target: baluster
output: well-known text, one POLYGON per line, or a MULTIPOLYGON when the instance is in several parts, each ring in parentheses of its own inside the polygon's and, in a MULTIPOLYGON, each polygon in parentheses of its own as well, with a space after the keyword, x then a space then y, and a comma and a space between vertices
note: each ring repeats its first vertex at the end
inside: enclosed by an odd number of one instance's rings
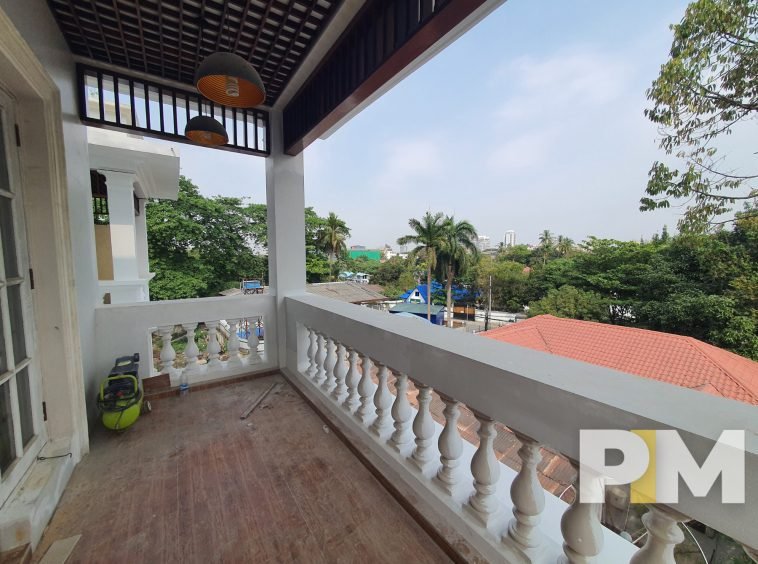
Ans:
POLYGON ((746 554, 757 564, 758 564, 758 549, 750 547, 746 545, 742 545, 743 548, 746 554))
POLYGON ((260 343, 257 331, 257 325, 259 318, 252 318, 252 321, 249 325, 248 345, 250 352, 250 358, 249 362, 254 364, 260 362, 261 359, 258 351, 260 343))
POLYGON ((316 358, 317 368, 316 376, 314 381, 317 385, 323 382, 326 377, 325 367, 326 353, 326 341, 324 335, 320 333, 317 333, 317 342, 318 346, 316 358))
POLYGON ((463 446, 457 424, 460 415, 459 404, 456 400, 440 394, 441 398, 445 405, 443 413, 445 417, 445 425, 438 441, 441 466, 437 473, 438 483, 451 495, 459 481, 459 477, 456 469, 459 464, 463 446))
POLYGON ((360 382, 360 374, 357 367, 358 363, 358 353, 355 349, 351 348, 349 350, 349 367, 346 379, 346 383, 348 392, 342 404, 343 408, 350 412, 354 412, 357 408, 359 404, 358 386, 360 382))
POLYGON ((219 321, 206 321, 205 324, 208 330, 208 341, 207 345, 208 359, 208 368, 220 368, 222 365, 219 359, 221 348, 218 338, 218 329, 219 321))
POLYGON ((355 413, 356 417, 361 420, 364 424, 368 424, 371 417, 374 413, 372 405, 372 399, 374 392, 374 384, 372 380, 372 373, 373 363, 370 357, 366 354, 362 355, 361 373, 361 378, 358 387, 358 393, 360 397, 360 405, 355 413))
POLYGON ((322 390, 326 393, 329 393, 335 385, 335 379, 334 372, 337 361, 336 348, 336 342, 331 337, 327 337, 325 362, 324 366, 325 372, 325 378, 321 386, 322 390))
POLYGON ((173 375, 175 371, 174 364, 176 354, 172 344, 172 338, 173 326, 160 326, 159 331, 162 342, 162 346, 160 354, 161 366, 161 371, 170 375, 173 375))
POLYGON ((195 331, 197 327, 198 323, 189 323, 185 324, 181 324, 186 332, 187 340, 187 345, 184 352, 186 362, 185 373, 190 374, 196 373, 199 370, 198 359, 200 352, 196 342, 196 338, 195 331))
POLYGON ((229 367, 238 366, 242 363, 239 355, 240 343, 238 332, 238 328, 240 321, 239 319, 232 319, 227 321, 228 325, 229 337, 227 341, 227 354, 228 358, 227 362, 229 367))
POLYGON ((519 433, 514 433, 522 444, 518 452, 522 464, 518 474, 511 485, 510 492, 513 505, 514 519, 509 523, 507 536, 523 549, 536 548, 540 543, 540 536, 537 528, 545 503, 544 491, 537 476, 537 467, 542 458, 540 444, 532 439, 519 433))
POLYGON ((469 499, 469 507, 473 510, 473 514, 487 526, 499 512, 499 504, 496 497, 497 484, 500 472, 499 463, 494 453, 493 445, 497 434, 494 421, 486 416, 475 412, 474 414, 479 424, 478 434, 479 445, 471 461, 471 472, 474 479, 473 483, 475 492, 469 499))
POLYGON ((390 409, 392 405, 392 397, 387 385, 390 371, 387 366, 383 364, 379 364, 377 388, 373 398, 375 409, 376 417, 371 427, 371 431, 376 435, 380 437, 386 436, 391 429, 391 424, 390 409))
POLYGON ((433 419, 430 412, 431 395, 432 391, 431 387, 425 385, 414 381, 418 390, 417 398, 418 406, 418 410, 412 426, 415 437, 415 447, 412 454, 412 459, 418 468, 423 470, 428 464, 434 460, 433 443, 433 437, 435 428, 433 419))
POLYGON ((658 505, 648 505, 648 512, 642 516, 642 521, 648 533, 645 545, 632 556, 629 564, 676 564, 674 553, 675 546, 684 541, 684 533, 677 523, 689 520, 688 517, 667 507, 658 505))
POLYGON ((603 533, 600 518, 601 503, 580 503, 580 488, 597 488, 597 484, 592 483, 586 484, 580 483, 578 472, 578 462, 571 461, 571 464, 577 472, 574 482, 575 498, 573 502, 564 513, 561 519, 561 529, 564 540, 563 547, 564 555, 560 561, 561 563, 582 564, 593 562, 595 557, 600 553, 603 545, 603 533))
POLYGON ((396 395, 391 412, 394 422, 394 431, 389 440, 390 446, 400 453, 404 445, 408 444, 411 440, 411 435, 409 431, 411 424, 411 418, 413 414, 413 410, 407 397, 408 385, 408 375, 401 373, 397 373, 395 383, 396 391, 396 395))
POLYGON ((308 330, 309 345, 307 351, 307 356, 309 361, 309 365, 306 374, 309 379, 314 380, 318 371, 317 358, 317 346, 318 348, 317 339, 318 339, 317 334, 312 328, 307 328, 308 330))
POLYGON ((348 366, 346 362, 346 347, 341 343, 337 343, 336 364, 334 371, 335 381, 335 386, 332 392, 331 396, 335 401, 336 403, 340 404, 345 397, 347 392, 347 388, 345 384, 345 380, 348 372, 348 366))

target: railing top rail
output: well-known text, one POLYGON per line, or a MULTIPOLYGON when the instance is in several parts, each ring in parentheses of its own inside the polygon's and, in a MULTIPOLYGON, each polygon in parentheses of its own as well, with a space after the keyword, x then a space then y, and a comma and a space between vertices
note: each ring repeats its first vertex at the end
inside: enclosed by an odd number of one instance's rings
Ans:
POLYGON ((722 506, 720 487, 712 488, 706 499, 693 497, 688 488, 680 488, 680 511, 744 542, 750 541, 749 523, 758 523, 758 408, 735 401, 589 364, 448 329, 406 320, 392 315, 310 294, 285 297, 288 319, 314 328, 444 393, 528 436, 555 448, 570 458, 579 459, 579 429, 677 429, 696 460, 703 462, 724 429, 746 429, 746 504, 722 506))

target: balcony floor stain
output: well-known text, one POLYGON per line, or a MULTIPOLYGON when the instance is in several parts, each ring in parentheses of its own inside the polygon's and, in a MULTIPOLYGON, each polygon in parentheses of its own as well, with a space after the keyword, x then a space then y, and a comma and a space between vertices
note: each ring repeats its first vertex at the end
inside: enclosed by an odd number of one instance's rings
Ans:
POLYGON ((91 451, 77 467, 52 520, 33 556, 38 562, 55 540, 82 534, 68 562, 310 562, 449 562, 447 556, 334 434, 324 431, 322 420, 279 374, 195 392, 184 398, 172 397, 153 402, 153 412, 142 416, 133 428, 120 435, 98 429, 91 440, 91 451), (240 420, 240 414, 275 381, 282 383, 246 420, 240 420))

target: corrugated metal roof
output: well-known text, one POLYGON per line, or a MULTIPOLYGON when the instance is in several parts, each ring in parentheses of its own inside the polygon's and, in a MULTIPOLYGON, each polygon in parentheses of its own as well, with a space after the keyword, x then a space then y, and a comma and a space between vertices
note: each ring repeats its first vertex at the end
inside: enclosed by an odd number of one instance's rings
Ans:
POLYGON ((307 291, 310 293, 354 304, 369 303, 374 303, 388 300, 388 298, 366 284, 361 284, 350 281, 344 281, 340 282, 335 282, 311 284, 307 285, 307 291))

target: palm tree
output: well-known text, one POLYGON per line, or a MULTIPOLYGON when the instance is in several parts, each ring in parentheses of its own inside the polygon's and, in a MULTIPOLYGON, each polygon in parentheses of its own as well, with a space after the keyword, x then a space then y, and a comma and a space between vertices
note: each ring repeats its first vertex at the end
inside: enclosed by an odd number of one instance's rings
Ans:
POLYGON ((397 241, 398 245, 415 244, 415 248, 410 252, 414 256, 421 256, 425 259, 427 272, 427 318, 431 323, 431 303, 432 299, 431 284, 432 271, 436 265, 438 252, 445 242, 446 224, 443 214, 440 212, 433 214, 427 211, 420 220, 413 218, 409 220, 409 225, 414 233, 400 237, 397 241))
POLYGON ((543 262, 543 266, 546 264, 548 256, 553 249, 554 243, 554 238, 552 234, 549 230, 544 230, 539 237, 540 247, 542 250, 543 262))
POLYGON ((330 212, 324 223, 320 237, 320 242, 327 250, 329 254, 330 272, 334 279, 333 266, 336 261, 338 256, 342 255, 346 250, 346 239, 350 236, 350 231, 345 222, 338 217, 334 212, 330 212))
POLYGON ((448 326, 452 326, 452 287, 455 277, 469 267, 478 253, 474 241, 477 237, 477 232, 471 223, 465 220, 456 222, 453 216, 445 217, 445 235, 443 244, 438 254, 438 261, 443 276, 446 282, 446 291, 447 319, 448 326))
POLYGON ((574 243, 573 240, 567 237, 560 235, 557 240, 556 249, 561 257, 565 257, 569 255, 573 250, 574 243))

